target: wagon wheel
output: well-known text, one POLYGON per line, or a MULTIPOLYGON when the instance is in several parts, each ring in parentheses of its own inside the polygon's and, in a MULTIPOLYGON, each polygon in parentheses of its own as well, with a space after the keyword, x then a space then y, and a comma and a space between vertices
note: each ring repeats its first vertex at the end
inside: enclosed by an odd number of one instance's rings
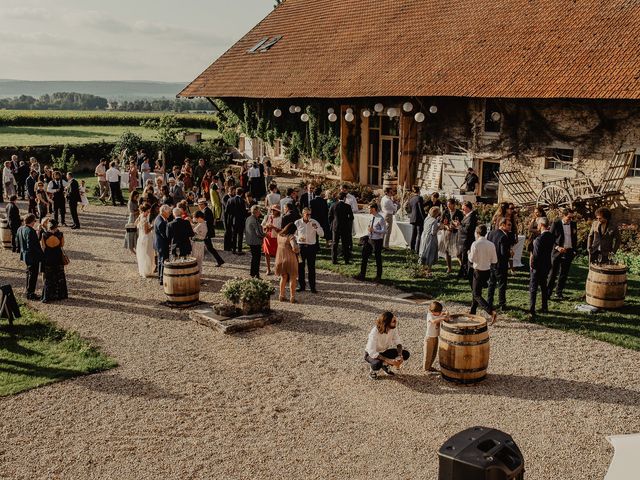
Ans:
POLYGON ((563 187, 556 185, 549 185, 544 187, 538 196, 537 201, 537 205, 541 205, 547 210, 556 210, 563 207, 571 207, 572 202, 568 191, 563 187))

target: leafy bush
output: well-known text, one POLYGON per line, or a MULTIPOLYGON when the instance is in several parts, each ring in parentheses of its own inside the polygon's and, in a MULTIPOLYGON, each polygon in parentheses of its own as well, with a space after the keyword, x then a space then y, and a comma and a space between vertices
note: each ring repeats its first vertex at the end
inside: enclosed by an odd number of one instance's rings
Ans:
POLYGON ((122 134, 116 142, 111 153, 111 157, 118 157, 125 149, 129 155, 133 155, 138 149, 144 148, 144 141, 141 136, 132 132, 128 131, 122 134))
POLYGON ((72 173, 78 164, 75 158, 75 154, 69 154, 69 146, 65 145, 59 157, 51 155, 52 165, 54 170, 57 170, 63 173, 72 173))
POLYGON ((615 256, 615 260, 619 263, 625 264, 627 267, 629 272, 633 274, 640 274, 640 255, 623 251, 619 251, 615 256))
POLYGON ((266 302, 276 289, 267 281, 255 278, 245 279, 236 278, 225 282, 222 288, 221 292, 227 300, 233 303, 239 303, 243 301, 248 302, 257 303, 266 302))

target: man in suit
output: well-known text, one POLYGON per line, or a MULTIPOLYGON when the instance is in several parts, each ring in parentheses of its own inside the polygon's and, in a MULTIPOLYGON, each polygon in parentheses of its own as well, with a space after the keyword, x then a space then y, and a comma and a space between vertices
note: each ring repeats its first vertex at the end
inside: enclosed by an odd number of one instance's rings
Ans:
POLYGON ((222 200, 223 214, 223 222, 225 230, 223 241, 223 251, 232 251, 232 237, 233 231, 232 227, 233 223, 231 216, 230 217, 229 201, 235 197, 236 187, 233 186, 229 187, 227 192, 224 196, 222 200))
POLYGON ((499 222, 499 228, 491 231, 486 238, 494 244, 497 256, 497 263, 491 266, 491 270, 488 283, 488 288, 487 299, 493 310, 495 310, 494 305, 494 298, 496 287, 498 290, 498 308, 505 312, 507 308, 506 301, 506 294, 507 280, 511 248, 509 233, 511 229, 511 220, 507 218, 502 218, 499 222))
POLYGON ((486 225, 480 225, 476 227, 474 234, 476 239, 472 244, 469 253, 468 258, 472 265, 472 296, 473 299, 470 311, 471 314, 475 314, 479 306, 483 308, 491 317, 490 325, 494 324, 497 317, 497 313, 490 301, 486 300, 482 297, 482 291, 490 276, 491 267, 497 263, 497 258, 495 245, 486 238, 487 230, 486 225))
POLYGON ((475 232, 477 225, 477 212, 474 211, 471 201, 467 201, 462 204, 462 211, 464 215, 463 220, 459 223, 458 230, 458 256, 460 260, 460 270, 458 274, 458 279, 467 278, 471 283, 472 277, 472 271, 469 267, 468 253, 475 238, 475 232))
POLYGON ((310 203, 315 197, 315 191, 313 183, 308 183, 305 192, 301 195, 299 203, 300 208, 301 212, 304 208, 310 208, 310 203))
POLYGON ((412 226, 412 232, 410 248, 417 253, 418 253, 420 245, 420 240, 422 233, 425 218, 424 201, 423 197, 420 194, 420 186, 414 186, 412 190, 414 194, 408 201, 408 206, 410 211, 409 216, 409 221, 412 226))
POLYGON ((321 187, 316 187, 313 198, 310 203, 311 217, 319 223, 323 230, 325 239, 330 241, 330 228, 328 222, 329 207, 326 200, 323 196, 321 187))
POLYGON ((167 235, 171 248, 171 252, 173 256, 182 257, 186 257, 191 254, 192 250, 191 238, 194 234, 191 224, 188 220, 185 220, 181 217, 183 212, 181 208, 177 207, 172 210, 174 219, 167 224, 167 235))
POLYGON ((260 207, 257 205, 253 205, 250 210, 250 216, 246 219, 244 232, 246 242, 250 249, 251 255, 251 259, 250 276, 253 278, 259 278, 259 274, 261 258, 261 248, 265 234, 259 220, 261 216, 260 207))
POLYGON ((295 222, 301 218, 296 206, 294 203, 289 202, 285 203, 285 207, 284 212, 282 219, 282 224, 281 228, 284 229, 288 225, 295 222))
POLYGON ((29 165, 24 161, 20 161, 16 178, 18 194, 22 200, 25 200, 25 183, 30 171, 29 165))
POLYGON ((169 187, 169 193, 175 204, 185 199, 185 196, 182 181, 178 181, 181 175, 178 175, 178 178, 172 178, 174 177, 168 179, 169 187))
POLYGON ((563 299, 563 291, 565 287, 572 261, 576 257, 577 239, 577 223, 573 220, 574 212, 568 208, 561 209, 561 218, 555 221, 551 227, 550 232, 554 239, 554 245, 551 262, 551 269, 547 285, 548 291, 550 297, 555 287, 556 291, 556 299, 563 299))
POLYGON ((215 219, 212 210, 208 206, 206 199, 202 198, 198 202, 199 211, 202 211, 205 217, 205 221, 207 226, 207 233, 204 242, 207 249, 215 259, 218 267, 222 266, 225 262, 214 247, 212 242, 212 238, 215 237, 215 219))
POLYGON ((227 205, 227 218, 231 225, 231 252, 238 255, 243 255, 242 249, 243 241, 243 236, 245 228, 245 222, 248 216, 245 202, 243 196, 244 192, 242 188, 236 188, 236 195, 228 200, 227 205))
POLYGON ((27 214, 24 218, 24 225, 19 228, 17 234, 21 260, 25 262, 27 268, 26 281, 26 298, 30 300, 40 300, 39 296, 35 294, 40 266, 44 256, 36 231, 34 228, 36 221, 36 216, 32 214, 27 214))
POLYGON ((300 249, 301 262, 299 264, 298 280, 299 284, 297 291, 303 291, 306 289, 305 272, 305 264, 308 268, 308 277, 311 293, 317 293, 316 286, 316 257, 318 250, 318 238, 324 234, 323 229, 319 222, 311 218, 311 210, 305 207, 302 212, 302 218, 295 222, 296 228, 296 239, 300 249))
POLYGON ((154 221, 154 248, 157 253, 157 260, 158 264, 157 269, 160 284, 163 285, 163 269, 165 260, 169 259, 170 253, 170 242, 167 229, 168 223, 167 221, 171 214, 171 207, 167 205, 162 205, 160 208, 160 213, 154 221))
POLYGON ((542 299, 541 312, 548 313, 548 296, 547 279, 552 260, 552 252, 554 248, 554 237, 549 231, 548 223, 548 218, 542 218, 538 220, 538 227, 541 234, 533 241, 533 249, 530 258, 530 281, 529 285, 530 303, 530 307, 529 311, 532 318, 536 316, 536 301, 538 288, 540 288, 542 299))
POLYGON ((603 207, 596 210, 595 214, 596 220, 592 225, 587 241, 587 247, 590 263, 608 263, 620 247, 621 240, 619 231, 616 225, 611 224, 612 213, 608 208, 603 207))
POLYGON ((80 223, 78 214, 77 209, 78 203, 82 202, 81 201, 81 196, 79 188, 79 183, 73 176, 71 172, 67 173, 68 191, 67 199, 68 199, 70 213, 73 220, 73 224, 70 229, 80 229, 80 223))
POLYGON ((37 214, 36 193, 36 187, 38 180, 38 172, 35 170, 31 170, 25 182, 25 186, 27 191, 28 203, 28 213, 37 214))
POLYGON ((6 208, 6 216, 8 223, 9 228, 11 232, 11 237, 12 251, 15 253, 19 253, 18 241, 17 234, 18 230, 21 226, 22 222, 20 215, 19 209, 16 203, 17 199, 17 195, 12 195, 9 199, 9 203, 7 203, 6 208))
POLYGON ((338 202, 334 203, 329 210, 328 218, 332 233, 333 242, 332 245, 332 263, 337 265, 338 251, 338 246, 341 241, 342 244, 342 253, 345 263, 348 264, 351 262, 351 255, 352 233, 354 217, 352 209, 346 202, 347 193, 341 191, 338 197, 338 202))

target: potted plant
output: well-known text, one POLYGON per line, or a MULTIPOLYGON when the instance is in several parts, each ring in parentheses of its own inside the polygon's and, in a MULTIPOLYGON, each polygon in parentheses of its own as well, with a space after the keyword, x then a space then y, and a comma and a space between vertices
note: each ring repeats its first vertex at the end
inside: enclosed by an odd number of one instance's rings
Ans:
POLYGON ((270 309, 270 297, 275 291, 274 287, 268 282, 257 278, 245 279, 240 279, 236 278, 228 281, 224 284, 221 291, 227 300, 235 304, 241 310, 243 315, 248 315, 263 312, 268 312, 270 309))

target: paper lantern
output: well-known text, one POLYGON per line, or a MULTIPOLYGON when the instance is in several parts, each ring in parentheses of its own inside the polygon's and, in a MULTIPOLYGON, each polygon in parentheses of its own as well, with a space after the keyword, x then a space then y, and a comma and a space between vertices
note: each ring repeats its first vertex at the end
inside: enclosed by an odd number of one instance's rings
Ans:
POLYGON ((419 112, 415 114, 414 118, 416 122, 421 123, 425 120, 425 116, 424 113, 420 112, 419 112))
POLYGON ((308 122, 309 118, 308 114, 304 113, 301 116, 301 120, 304 122, 308 122))
POLYGON ((354 112, 352 108, 347 108, 346 111, 346 113, 350 113, 353 114, 354 112))
POLYGON ((492 112, 491 115, 491 120, 495 122, 496 122, 500 121, 501 117, 501 114, 498 112, 492 112))
POLYGON ((379 103, 377 103, 376 105, 375 103, 374 109, 377 113, 381 113, 384 109, 384 108, 383 104, 379 103))
POLYGON ((352 122, 354 119, 355 118, 353 114, 348 112, 345 116, 345 120, 348 122, 352 122))
POLYGON ((295 113, 300 113, 302 109, 301 108, 300 106, 295 106, 295 113))
POLYGON ((293 105, 292 104, 289 108, 289 112, 291 113, 295 113, 295 108, 297 108, 293 105))
POLYGON ((366 118, 370 117, 371 116, 371 112, 367 109, 364 109, 362 112, 362 116, 366 118))
POLYGON ((408 113, 409 111, 410 113, 413 109, 413 105, 411 102, 407 102, 403 104, 403 110, 408 113))
POLYGON ((391 118, 392 118, 399 115, 398 114, 397 109, 392 107, 387 110, 387 115, 391 118))
POLYGON ((429 108, 429 112, 432 114, 433 114, 437 113, 438 109, 438 107, 434 105, 433 105, 429 108))
POLYGON ((283 112, 279 109, 275 109, 273 113, 275 117, 281 117, 282 113, 283 112))
POLYGON ((328 110, 328 114, 333 114, 335 112, 334 108, 329 108, 328 110))
POLYGON ((337 115, 334 113, 330 113, 328 117, 329 121, 331 122, 335 122, 337 119, 337 115))

